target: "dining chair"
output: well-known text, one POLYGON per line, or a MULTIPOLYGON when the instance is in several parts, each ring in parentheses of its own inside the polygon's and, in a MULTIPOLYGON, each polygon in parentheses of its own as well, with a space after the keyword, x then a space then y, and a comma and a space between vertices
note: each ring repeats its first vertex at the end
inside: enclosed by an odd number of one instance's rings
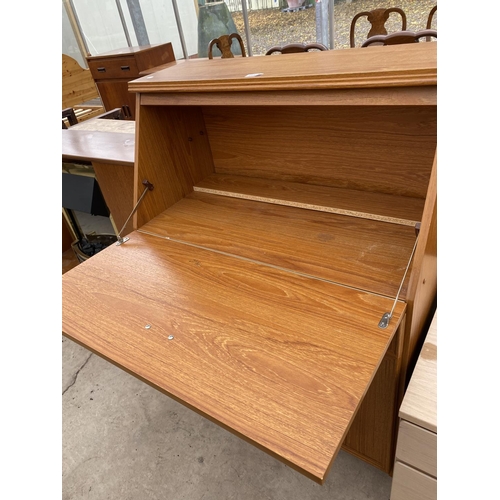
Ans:
POLYGON ((311 43, 307 44, 303 43, 292 43, 287 45, 279 46, 275 46, 269 49, 264 55, 281 54, 298 53, 303 52, 322 51, 329 50, 326 46, 320 43, 311 43))
POLYGON ((387 35, 388 33, 385 25, 389 18, 389 15, 394 12, 400 15, 402 23, 401 31, 406 31, 407 22, 406 15, 403 10, 397 7, 387 8, 388 9, 380 8, 369 11, 364 11, 355 15, 351 22, 350 29, 350 47, 355 48, 355 30, 357 21, 361 18, 366 16, 367 20, 372 25, 366 37, 367 38, 377 35, 387 35))
POLYGON ((221 35, 220 37, 213 39, 209 42, 208 51, 208 58, 213 60, 213 55, 212 50, 215 45, 221 53, 221 58, 234 58, 234 55, 231 49, 233 39, 238 40, 240 48, 242 57, 246 57, 246 54, 242 38, 238 33, 232 33, 228 35, 221 35))
POLYGON ((392 33, 388 35, 376 35, 371 37, 364 42, 360 47, 367 47, 371 45, 391 45, 413 43, 419 43, 420 39, 423 38, 429 39, 433 37, 437 39, 437 31, 435 30, 426 29, 417 32, 407 31, 401 31, 392 33))

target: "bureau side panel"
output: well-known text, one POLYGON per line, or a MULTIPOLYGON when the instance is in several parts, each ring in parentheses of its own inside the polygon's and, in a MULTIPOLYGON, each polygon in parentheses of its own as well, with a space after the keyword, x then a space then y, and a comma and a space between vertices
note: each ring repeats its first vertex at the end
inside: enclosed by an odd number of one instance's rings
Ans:
POLYGON ((426 333, 429 327, 435 312, 437 296, 437 157, 435 157, 423 214, 418 244, 416 249, 409 281, 407 296, 408 311, 404 345, 403 358, 403 372, 405 376, 405 383, 408 383, 426 333))
POLYGON ((211 152, 201 110, 197 107, 141 106, 139 110, 136 138, 136 160, 134 181, 135 187, 134 200, 138 200, 144 189, 143 180, 148 180, 155 188, 146 194, 136 213, 134 227, 138 228, 193 191, 193 185, 214 171, 211 152))

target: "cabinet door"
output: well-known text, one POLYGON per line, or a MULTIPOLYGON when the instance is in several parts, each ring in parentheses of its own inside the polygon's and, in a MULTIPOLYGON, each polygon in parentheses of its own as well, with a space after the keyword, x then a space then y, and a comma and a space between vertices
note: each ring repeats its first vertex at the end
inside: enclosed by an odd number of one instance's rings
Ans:
POLYGON ((128 80, 115 80, 113 81, 99 81, 97 84, 104 106, 107 111, 117 108, 121 108, 123 112, 124 119, 135 120, 135 104, 136 94, 128 91, 128 80))

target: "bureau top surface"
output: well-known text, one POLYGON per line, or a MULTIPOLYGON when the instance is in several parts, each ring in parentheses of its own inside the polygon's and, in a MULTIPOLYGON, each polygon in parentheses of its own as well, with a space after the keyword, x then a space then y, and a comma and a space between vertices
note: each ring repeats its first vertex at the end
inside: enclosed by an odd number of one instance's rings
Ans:
POLYGON ((361 88, 386 87, 424 86, 437 85, 437 42, 427 42, 423 43, 383 46, 269 56, 239 57, 231 59, 197 59, 180 61, 167 68, 128 83, 131 92, 209 92, 232 91, 361 88))

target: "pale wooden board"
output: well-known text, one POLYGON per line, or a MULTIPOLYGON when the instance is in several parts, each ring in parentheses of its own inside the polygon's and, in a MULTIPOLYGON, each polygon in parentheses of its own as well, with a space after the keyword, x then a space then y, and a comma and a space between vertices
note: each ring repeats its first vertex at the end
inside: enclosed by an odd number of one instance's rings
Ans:
POLYGON ((437 477, 437 434, 405 420, 401 420, 399 427, 396 455, 396 459, 409 465, 433 477, 437 477))
POLYGON ((423 345, 399 412, 400 417, 435 433, 437 433, 437 310, 432 322, 423 345))
POLYGON ((133 231, 128 242, 120 246, 112 245, 63 276, 63 331, 65 335, 254 444, 320 483, 340 448, 350 424, 392 339, 406 306, 398 302, 393 320, 387 329, 377 328, 380 317, 393 303, 389 299, 293 274, 133 231))
POLYGON ((430 476, 410 467, 405 464, 400 462, 396 462, 394 472, 391 494, 391 500, 437 500, 437 480, 430 476))
POLYGON ((95 118, 72 126, 72 130, 81 130, 105 132, 115 132, 120 133, 135 134, 135 122, 131 120, 126 120, 104 119, 95 118))

